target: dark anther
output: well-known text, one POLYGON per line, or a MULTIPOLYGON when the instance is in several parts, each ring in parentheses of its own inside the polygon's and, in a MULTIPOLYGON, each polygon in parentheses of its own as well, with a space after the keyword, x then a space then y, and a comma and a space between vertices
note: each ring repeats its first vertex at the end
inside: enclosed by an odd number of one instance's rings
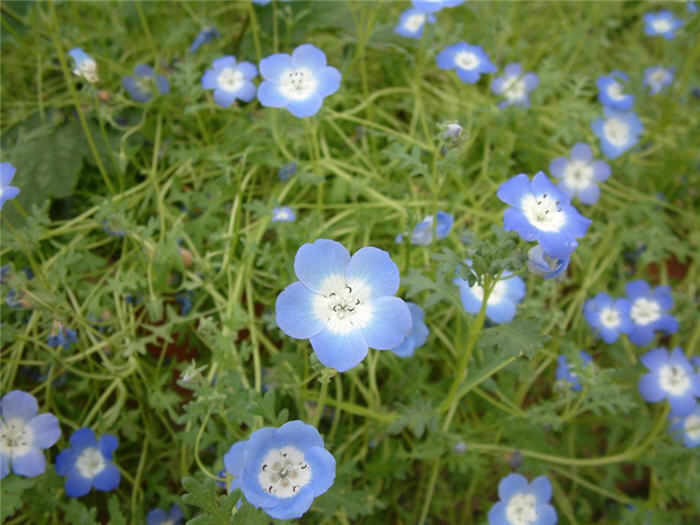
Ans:
POLYGON ((273 489, 273 485, 270 485, 268 489, 268 492, 271 493, 273 489))
POLYGON ((283 457, 287 458, 285 457, 287 457, 287 453, 283 453, 282 456, 283 457))
POLYGON ((352 293, 352 288, 348 285, 346 285, 346 287, 349 293, 352 293))
POLYGON ((306 464, 304 464, 300 467, 302 470, 307 468, 308 465, 306 464))
POLYGON ((268 465, 266 464, 265 463, 262 467, 262 471, 265 471, 268 465))

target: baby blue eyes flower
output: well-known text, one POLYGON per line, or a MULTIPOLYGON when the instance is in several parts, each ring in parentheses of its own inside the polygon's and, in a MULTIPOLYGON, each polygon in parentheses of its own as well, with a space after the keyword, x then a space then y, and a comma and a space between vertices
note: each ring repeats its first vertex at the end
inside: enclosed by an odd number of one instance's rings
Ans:
POLYGON ((99 78, 97 74, 97 64, 94 59, 87 54, 80 48, 75 48, 67 53, 74 59, 74 66, 73 73, 77 76, 82 77, 90 83, 95 83, 99 81, 99 78))
POLYGON ((624 110, 631 109, 634 104, 635 96, 623 93, 623 86, 620 82, 628 82, 628 77, 625 73, 618 71, 613 71, 610 75, 602 76, 597 79, 598 95, 599 101, 604 105, 615 109, 624 110))
POLYGON ((3 205, 6 201, 16 197, 20 191, 17 187, 9 186, 16 172, 16 168, 9 162, 0 163, 0 210, 2 209, 3 205))
POLYGON ((146 517, 146 525, 176 525, 183 522, 184 516, 179 506, 175 505, 172 505, 169 512, 167 513, 163 510, 159 508, 154 509, 149 512, 146 517))
MULTIPOLYGON (((411 236, 411 244, 418 245, 427 245, 433 242, 433 222, 435 218, 437 219, 435 227, 435 234, 438 240, 446 237, 450 232, 454 222, 454 217, 450 214, 442 211, 438 211, 435 217, 431 215, 426 217, 416 225, 411 236)), ((401 235, 398 242, 402 242, 403 239, 401 235)))
POLYGON ((124 76, 121 83, 133 99, 139 102, 146 102, 151 99, 154 93, 154 88, 160 94, 167 94, 170 89, 169 84, 165 76, 161 75, 156 75, 153 69, 149 66, 142 64, 138 64, 134 69, 134 76, 124 76))
POLYGON ((688 415, 683 418, 676 418, 670 427, 673 434, 678 438, 682 439, 686 447, 693 448, 700 446, 700 404, 696 404, 694 410, 688 415))
POLYGON ((335 459, 324 447, 323 439, 315 428, 301 421, 297 420, 286 423, 279 428, 266 427, 253 432, 248 440, 235 443, 224 457, 224 464, 228 473, 234 476, 228 491, 240 489, 248 502, 257 508, 261 508, 271 517, 277 519, 299 519, 310 507, 314 498, 324 493, 332 486, 335 476, 335 459))
POLYGON ((398 23, 394 30, 395 33, 408 38, 420 39, 423 33, 423 30, 426 23, 433 23, 437 20, 433 15, 422 10, 414 8, 412 8, 403 12, 401 15, 398 23))
POLYGON ((406 302, 410 312, 412 320, 412 326, 411 330, 399 346, 390 349, 394 354, 400 357, 409 357, 414 354, 415 350, 424 345, 429 334, 429 330, 424 321, 425 314, 422 308, 414 303, 410 302, 406 302))
POLYGON ((601 148, 604 154, 611 159, 615 159, 635 145, 639 141, 639 137, 643 131, 643 125, 634 112, 622 112, 606 107, 604 109, 605 119, 596 119, 591 125, 594 134, 600 138, 601 142, 601 148))
POLYGON ((531 181, 525 174, 520 174, 503 183, 499 188, 497 194, 500 199, 511 206, 504 212, 504 230, 515 231, 526 241, 538 241, 547 255, 557 258, 565 258, 575 249, 578 243, 575 239, 584 236, 592 221, 579 214, 577 210, 570 205, 570 199, 555 186, 549 180, 543 172, 538 172, 531 181))
POLYGON ((189 48, 189 53, 195 53, 202 45, 220 37, 220 33, 218 31, 215 27, 204 27, 197 35, 195 39, 192 43, 189 48))
POLYGON ((212 63, 213 67, 205 72, 201 80, 204 90, 213 90, 213 97, 216 104, 222 107, 230 107, 236 99, 246 102, 250 101, 255 97, 256 87, 252 80, 257 74, 257 67, 253 64, 246 61, 238 63, 234 57, 230 55, 216 59, 212 63))
POLYGON ((289 179, 295 174, 297 170, 297 166, 296 162, 291 162, 280 167, 277 173, 279 180, 283 181, 287 181, 289 179))
POLYGON ((258 88, 258 99, 263 106, 278 108, 285 108, 296 117, 300 118, 309 117, 317 113, 320 109, 324 98, 336 92, 340 88, 341 76, 339 71, 333 67, 327 66, 325 54, 320 50, 311 44, 303 44, 295 49, 291 56, 287 54, 275 54, 261 60, 260 65, 260 72, 265 80, 258 88))
MULTIPOLYGON (((506 270, 494 286, 488 298, 485 314, 488 319, 495 323, 506 323, 511 322, 515 315, 517 306, 525 296, 525 284, 522 278, 506 270)), ((458 277, 452 281, 459 286, 461 302, 466 312, 477 315, 483 303, 484 289, 477 283, 470 287, 468 281, 458 277)), ((471 263, 466 260, 467 265, 471 263)))
POLYGON ((673 299, 668 286, 659 286, 652 290, 645 281, 638 280, 626 284, 626 292, 630 305, 629 317, 632 323, 628 337, 635 345, 644 346, 652 342, 655 330, 662 330, 667 333, 675 333, 678 328, 678 322, 674 317, 666 312, 673 307, 673 299))
POLYGON ((98 441, 92 430, 88 427, 83 427, 72 434, 69 440, 71 447, 60 452, 56 459, 56 472, 61 476, 66 477, 65 486, 66 494, 71 497, 80 497, 86 495, 93 487, 101 491, 111 491, 118 487, 120 480, 120 471, 112 462, 113 454, 118 445, 118 440, 114 435, 105 434, 98 441))
POLYGON ((588 323, 600 336, 606 343, 611 344, 615 342, 618 338, 620 333, 629 334, 632 329, 632 323, 630 319, 630 302, 622 298, 614 299, 605 293, 600 293, 585 302, 583 309, 584 317, 588 323))
POLYGON ((274 208, 272 212, 272 222, 294 222, 296 219, 296 215, 289 206, 274 208))
POLYGON ((674 77, 674 68, 665 68, 661 66, 650 67, 644 70, 644 85, 648 87, 651 95, 656 95, 666 87, 672 84, 674 77))
POLYGON ((474 46, 465 42, 461 42, 446 48, 437 55, 436 60, 438 67, 444 69, 456 69, 458 77, 465 83, 476 83, 479 79, 482 73, 493 73, 497 71, 497 67, 491 62, 486 54, 480 46, 474 46))
POLYGON ((671 416, 684 417, 692 413, 697 405, 695 398, 700 396, 700 374, 695 371, 681 349, 677 346, 670 353, 664 348, 658 348, 651 350, 641 357, 641 362, 650 371, 639 380, 639 389, 642 396, 646 401, 654 403, 667 399, 672 409, 671 416))
POLYGON ((670 40, 674 39, 676 30, 683 25, 683 21, 681 19, 675 18, 671 12, 667 10, 663 10, 645 14, 643 18, 645 23, 644 32, 650 36, 663 36, 665 39, 670 40))
POLYGON ((566 256, 562 258, 551 257, 545 253, 543 248, 538 244, 528 251, 528 256, 527 267, 532 272, 541 275, 547 280, 558 277, 567 269, 570 262, 570 257, 566 256))
POLYGON ((491 87, 492 92, 499 95, 503 95, 506 99, 498 106, 502 108, 508 105, 518 105, 525 106, 529 105, 529 100, 528 93, 533 90, 538 84, 538 78, 536 74, 530 73, 523 74, 521 65, 517 63, 511 63, 505 67, 503 76, 498 77, 493 80, 491 87))
POLYGON ((555 509, 549 503, 552 496, 552 485, 545 476, 536 477, 529 485, 526 478, 519 474, 510 474, 500 481, 498 488, 499 502, 494 505, 489 512, 488 517, 489 525, 555 525, 557 521, 557 515, 555 509))
POLYGON ((284 333, 296 339, 308 339, 320 362, 343 373, 361 362, 370 348, 390 349, 400 345, 411 329, 411 314, 403 300, 394 296, 400 284, 399 271, 387 252, 373 247, 360 248, 353 256, 338 242, 326 238, 300 246, 295 258, 294 267, 298 280, 281 292, 276 301, 276 322, 284 333))
POLYGON ((576 143, 570 153, 570 158, 561 157, 554 160, 550 163, 550 171, 552 176, 562 181, 557 185, 570 199, 577 195, 579 200, 585 204, 593 204, 598 201, 600 193, 597 183, 607 180, 610 175, 610 166, 603 161, 593 160, 593 154, 590 147, 583 143, 576 143))
POLYGON ((11 470, 16 474, 26 477, 35 477, 45 472, 45 458, 42 449, 46 449, 54 445, 61 435, 58 419, 53 414, 47 413, 37 415, 39 405, 33 395, 16 389, 2 397, 0 404, 0 479, 4 478, 11 470))
MULTIPOLYGON (((575 364, 569 363, 565 354, 558 357, 558 366, 556 372, 556 379, 559 381, 564 382, 569 384, 571 389, 575 391, 581 391, 582 389, 577 373, 575 371, 575 364)), ((592 361, 592 357, 587 353, 583 351, 579 351, 579 359, 586 368, 592 361)))
POLYGON ((413 4, 414 8, 426 12, 437 12, 444 8, 451 7, 455 7, 464 3, 467 0, 413 0, 413 4))

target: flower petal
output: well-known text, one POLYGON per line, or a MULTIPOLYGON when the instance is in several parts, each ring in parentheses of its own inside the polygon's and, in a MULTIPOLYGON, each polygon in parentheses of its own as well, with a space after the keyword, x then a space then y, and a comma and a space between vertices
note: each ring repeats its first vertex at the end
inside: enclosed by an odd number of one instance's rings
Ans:
POLYGON ((487 303, 486 312, 487 317, 492 321, 496 323, 507 323, 512 321, 516 312, 516 305, 508 299, 503 298, 498 303, 492 304, 487 303))
POLYGON ((410 312, 404 301, 397 297, 387 296, 375 299, 370 304, 372 311, 369 323, 363 326, 362 330, 366 342, 369 347, 377 349, 388 349, 393 348, 400 344, 411 330, 412 320, 410 312))
POLYGON ((324 98, 336 92, 340 87, 342 77, 339 71, 333 67, 325 67, 316 73, 317 86, 316 91, 320 97, 324 98))
POLYGON ((71 446, 78 450, 81 450, 88 447, 95 447, 97 443, 94 433, 91 428, 87 427, 83 427, 83 428, 76 430, 71 436, 69 440, 71 446))
POLYGON ((291 64, 294 69, 303 68, 307 68, 313 72, 315 72, 325 67, 327 63, 325 54, 318 48, 311 44, 302 44, 293 51, 291 58, 291 64))
POLYGON ((355 293, 367 301, 386 296, 394 296, 400 285, 399 269, 386 251, 371 246, 362 248, 354 253, 347 266, 345 274, 347 283, 351 286, 355 293))
POLYGON ((33 441, 32 446, 42 449, 48 448, 55 444, 61 435, 61 431, 58 419, 53 414, 45 413, 35 417, 28 422, 27 427, 33 432, 33 441))
MULTIPOLYGON (((337 277, 344 281, 347 266, 350 261, 350 254, 343 245, 336 241, 325 239, 319 239, 314 242, 302 245, 297 252, 294 263, 295 272, 300 281, 314 293, 324 293, 323 285, 331 278, 337 277)), ((345 283, 338 283, 342 288, 345 283)))
POLYGON ((27 421, 34 417, 38 411, 38 405, 34 396, 23 391, 16 390, 10 392, 4 396, 0 402, 1 405, 0 410, 4 420, 16 418, 27 421))
POLYGON ((290 100, 279 91, 279 85, 270 81, 265 81, 258 87, 257 94, 257 98, 263 106, 269 107, 280 108, 286 106, 290 100))
POLYGON ((302 450, 308 447, 324 447, 323 439, 317 429, 311 425, 299 420, 295 420, 286 423, 275 431, 273 439, 277 444, 287 444, 298 447, 302 450))
POLYGON ((242 75, 245 80, 250 80, 256 76, 258 72, 257 66, 252 63, 247 61, 243 61, 238 64, 237 69, 242 75))
MULTIPOLYGON (((535 226, 534 227, 519 208, 507 208, 504 212, 504 231, 516 231, 524 240, 529 241, 537 240, 541 232, 535 226)), ((545 246, 543 244, 546 253, 548 253, 545 246)))
POLYGON ((110 491, 116 489, 119 485, 121 476, 118 468, 112 464, 107 464, 93 479, 93 484, 96 489, 103 491, 110 491))
POLYGON ((235 101, 236 97, 236 93, 219 88, 214 89, 213 97, 214 101, 218 106, 226 108, 231 106, 235 101))
POLYGON ((282 291, 277 298, 275 306, 277 324, 284 333, 297 339, 307 339, 319 333, 325 326, 322 320, 318 318, 314 311, 313 300, 319 295, 312 292, 300 281, 296 281, 282 291))
POLYGON ((500 185, 497 192, 497 195, 499 199, 513 207, 519 208, 524 196, 532 193, 530 180, 526 174, 518 174, 500 185))
POLYGON ((657 374, 649 373, 640 378, 638 385, 640 393, 645 400, 649 402, 661 402, 666 396, 666 392, 661 388, 659 378, 657 374))
POLYGON ((12 470, 17 474, 27 477, 34 477, 42 474, 45 470, 45 460, 44 453, 40 450, 36 448, 30 448, 24 455, 20 456, 14 455, 12 459, 12 470))
POLYGON ((361 331, 357 330, 346 334, 338 334, 326 329, 318 334, 310 338, 311 344, 321 363, 340 372, 346 371, 358 365, 365 357, 368 351, 368 345, 361 331))
POLYGON ((70 497, 81 497, 88 493, 92 486, 92 480, 85 478, 76 472, 72 472, 67 478, 64 485, 66 491, 66 495, 70 497))
POLYGON ((99 440, 97 444, 98 449, 106 459, 111 460, 113 455, 114 450, 118 447, 118 441, 117 437, 111 434, 104 434, 99 440))
POLYGON ((530 488, 533 494, 536 496, 538 504, 542 504, 546 503, 550 501, 552 496, 552 487, 551 483, 546 476, 540 476, 531 481, 530 488))
POLYGON ((325 493, 333 484, 336 472, 336 463, 335 459, 331 453, 321 446, 314 446, 305 451, 306 460, 310 463, 312 469, 313 475, 311 482, 311 487, 315 496, 325 493))
POLYGON ((555 159, 551 162, 549 166, 549 170, 552 176, 556 178, 563 178, 564 174, 564 171, 570 162, 568 158, 564 157, 560 157, 555 159))
POLYGON ((233 444, 229 450, 224 456, 224 465, 227 472, 235 477, 239 477, 244 465, 245 456, 248 446, 248 440, 244 441, 240 441, 233 444))
POLYGON ((282 499, 276 498, 277 502, 274 506, 268 507, 263 507, 266 513, 273 518, 283 520, 296 519, 301 517, 310 507, 313 501, 314 497, 313 493, 309 490, 302 489, 299 494, 291 498, 282 499))
POLYGON ((63 476, 68 476, 74 469, 76 461, 77 461, 78 453, 75 449, 65 449, 60 451, 55 460, 55 469, 58 475, 63 476))
POLYGON ((218 83, 217 81, 219 73, 213 69, 208 69, 202 77, 201 82, 203 88, 208 90, 212 90, 218 88, 218 83))
POLYGON ((538 518, 538 525, 556 525, 558 519, 556 511, 552 505, 546 504, 548 505, 540 505, 536 506, 536 511, 538 518))
POLYGON ((499 498, 504 502, 508 502, 515 494, 522 492, 528 492, 529 486, 527 479, 523 475, 511 473, 499 482, 498 491, 499 498))
POLYGON ((261 60, 259 65, 261 76, 267 80, 277 82, 283 73, 284 73, 292 67, 292 60, 291 55, 279 53, 278 54, 274 54, 261 60))
POLYGON ((589 163, 593 157, 592 149, 585 143, 576 143, 571 150, 570 155, 572 159, 579 160, 589 163))
POLYGON ((235 57, 230 55, 222 57, 215 59, 212 63, 213 67, 217 70, 221 70, 227 68, 232 68, 236 66, 236 61, 235 57))
POLYGON ((578 190, 578 197, 581 202, 585 204, 592 205, 598 201, 600 196, 600 192, 599 188, 596 184, 592 183, 590 185, 584 188, 578 190))
POLYGON ((491 508, 488 514, 488 521, 489 525, 511 525, 510 521, 506 518, 506 503, 499 501, 491 508))
POLYGON ((286 109, 291 113, 298 118, 306 118, 314 115, 319 111, 322 106, 323 101, 320 95, 314 93, 304 100, 292 100, 285 105, 286 109))

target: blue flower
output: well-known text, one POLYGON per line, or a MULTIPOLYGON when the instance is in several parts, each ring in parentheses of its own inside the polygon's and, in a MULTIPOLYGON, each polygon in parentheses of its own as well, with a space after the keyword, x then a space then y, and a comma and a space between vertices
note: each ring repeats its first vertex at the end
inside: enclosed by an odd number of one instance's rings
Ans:
POLYGON ((552 485, 545 476, 536 477, 529 485, 526 478, 519 474, 510 474, 500 481, 498 488, 499 501, 490 510, 488 516, 489 525, 555 525, 557 521, 557 515, 555 509, 549 503, 552 496, 552 485))
POLYGON ((402 36, 416 39, 420 39, 423 33, 425 23, 433 23, 437 20, 433 15, 422 10, 414 8, 412 8, 403 12, 396 27, 394 28, 394 32, 402 36))
POLYGON ((38 404, 35 398, 31 394, 18 390, 14 390, 3 396, 0 402, 0 479, 4 478, 11 470, 16 474, 26 477, 35 477, 45 472, 45 458, 42 449, 46 449, 54 445, 61 435, 58 419, 53 414, 47 413, 37 415, 38 409, 38 404))
POLYGON ((62 347, 67 348, 72 344, 77 342, 77 335, 75 330, 67 328, 57 321, 55 321, 53 330, 47 341, 48 346, 55 347, 53 348, 62 347))
POLYGON ((297 170, 297 166, 296 162, 290 162, 280 167, 277 173, 279 180, 283 181, 287 181, 289 179, 295 174, 297 170))
POLYGON ((673 299, 668 286, 659 286, 652 290, 645 281, 639 280, 626 284, 626 292, 630 305, 630 319, 632 323, 628 338, 634 343, 640 346, 644 346, 652 342, 655 330, 662 330, 668 333, 675 333, 678 328, 678 322, 671 314, 665 313, 673 307, 673 299))
MULTIPOLYGON (((427 245, 433 242, 433 221, 435 217, 437 219, 435 229, 435 233, 438 240, 446 237, 451 230, 454 220, 453 216, 446 212, 438 211, 435 216, 429 215, 416 225, 411 236, 411 244, 418 245, 427 245)), ((403 236, 399 236, 398 242, 403 242, 403 236)))
POLYGON ((74 59, 74 66, 73 73, 78 76, 83 78, 91 83, 95 83, 99 81, 99 78, 97 72, 97 63, 91 56, 87 54, 80 48, 74 48, 67 53, 74 59))
POLYGON ((21 192, 18 188, 10 185, 16 171, 16 169, 10 162, 0 163, 0 211, 3 205, 6 201, 16 197, 21 192))
MULTIPOLYGON (((577 373, 573 370, 576 365, 568 362, 567 356, 561 354, 558 359, 558 366, 556 372, 556 379, 559 381, 565 382, 569 384, 571 389, 575 391, 581 391, 582 389, 577 373)), ((585 368, 592 361, 592 357, 587 353, 583 351, 579 351, 579 357, 585 368)))
POLYGON ((456 69, 458 77, 465 83, 476 83, 479 79, 482 73, 493 73, 497 71, 497 67, 489 60, 489 58, 480 46, 476 45, 471 45, 465 42, 461 42, 447 47, 437 55, 436 62, 439 68, 446 69, 456 69))
POLYGON ((598 201, 600 193, 597 183, 607 180, 610 175, 610 166, 602 161, 594 160, 591 148, 586 143, 578 143, 571 149, 570 158, 562 157, 553 160, 550 164, 550 171, 553 177, 562 180, 558 185, 560 190, 572 199, 576 195, 583 204, 593 204, 598 201))
POLYGON ((156 75, 153 69, 149 65, 139 64, 133 70, 135 76, 125 76, 122 80, 122 84, 132 98, 139 102, 146 102, 151 99, 154 93, 154 86, 159 94, 167 94, 170 89, 169 84, 165 76, 161 75, 156 75))
POLYGON ((631 109, 634 104, 635 97, 633 95, 622 93, 623 87, 620 81, 628 82, 628 76, 624 73, 620 71, 613 71, 610 75, 602 76, 597 79, 598 95, 599 101, 604 105, 615 109, 624 110, 631 109))
POLYGON ((262 6, 264 6, 270 3, 271 0, 252 0, 253 3, 262 6))
POLYGON ((674 39, 676 30, 683 25, 683 21, 681 19, 675 18, 671 12, 667 10, 660 10, 662 11, 648 13, 643 16, 645 24, 644 33, 650 36, 655 36, 659 35, 668 40, 674 39))
POLYGON ((220 33, 218 31, 215 27, 204 27, 197 35, 195 39, 192 43, 189 48, 189 52, 192 53, 196 52, 202 45, 220 37, 220 33))
POLYGON ((56 459, 56 472, 61 476, 66 477, 65 486, 66 494, 71 497, 80 497, 86 495, 93 487, 101 491, 111 491, 118 487, 120 480, 120 473, 118 468, 112 463, 114 450, 119 446, 116 436, 109 434, 104 434, 98 441, 92 430, 88 426, 74 431, 69 440, 71 447, 60 452, 56 459))
POLYGON ((695 408, 686 416, 682 418, 676 418, 670 427, 672 432, 677 439, 682 439, 686 447, 693 448, 700 446, 700 404, 696 403, 695 408))
POLYGON ((425 314, 422 308, 414 303, 410 302, 406 302, 410 312, 412 321, 412 326, 411 330, 406 336, 399 346, 389 349, 395 354, 400 357, 409 357, 414 354, 415 349, 421 347, 426 341, 430 331, 424 321, 425 314))
POLYGON ((644 85, 648 87, 651 95, 655 95, 661 91, 666 87, 672 84, 674 77, 674 68, 665 68, 661 66, 650 67, 644 70, 644 85))
MULTIPOLYGON (((495 323, 506 323, 512 321, 515 315, 517 306, 525 296, 525 284, 523 279, 509 271, 505 271, 493 288, 488 298, 485 315, 488 319, 495 323)), ((483 301, 484 289, 477 283, 470 287, 468 281, 458 277, 452 281, 460 287, 460 296, 463 307, 469 313, 476 314, 480 311, 483 301)), ((471 266, 471 261, 467 260, 466 264, 471 266)))
POLYGON ((532 272, 541 275, 546 279, 550 279, 558 277, 567 269, 570 262, 570 257, 566 256, 561 258, 551 257, 545 253, 543 248, 538 244, 528 251, 528 258, 527 267, 532 272))
POLYGON ((293 211, 289 206, 284 206, 272 209, 272 222, 294 222, 296 219, 296 215, 293 211))
POLYGON ((556 258, 565 258, 579 245, 575 239, 584 236, 592 221, 580 215, 570 203, 570 199, 555 186, 549 180, 543 172, 537 172, 531 181, 526 174, 519 174, 500 185, 497 194, 500 199, 511 206, 504 211, 504 230, 515 231, 526 241, 538 241, 548 256, 556 258))
POLYGON ((146 525, 176 525, 184 520, 184 516, 179 506, 174 504, 173 503, 168 514, 163 510, 159 508, 155 508, 148 513, 146 517, 146 525))
POLYGON ((698 8, 697 3, 693 0, 687 0, 686 4, 686 8, 688 12, 694 13, 698 13, 698 8))
POLYGON ((696 373, 680 347, 675 347, 670 353, 664 348, 658 348, 651 350, 641 357, 641 362, 650 372, 644 375, 639 382, 639 389, 642 396, 646 401, 654 403, 667 399, 672 409, 671 415, 677 417, 684 417, 692 413, 697 406, 695 397, 700 397, 700 373, 696 373))
POLYGON ((192 300, 194 296, 194 292, 191 290, 186 290, 185 292, 177 293, 175 297, 176 297, 176 301, 180 304, 180 315, 185 316, 191 312, 192 308, 192 300))
POLYGON ((311 44, 303 44, 295 49, 291 56, 287 54, 275 54, 261 60, 260 65, 261 75, 266 79, 260 86, 258 92, 258 99, 263 106, 278 108, 284 107, 296 117, 301 118, 312 116, 320 110, 324 98, 336 92, 340 88, 341 74, 336 68, 327 66, 325 54, 320 50, 311 44))
POLYGON ((618 338, 620 333, 629 334, 633 327, 630 317, 630 302, 622 298, 614 299, 605 293, 600 293, 591 299, 587 300, 583 307, 584 316, 589 325, 594 329, 606 343, 610 344, 615 342, 618 338))
POLYGON ((538 84, 538 78, 536 74, 532 73, 527 73, 523 75, 520 63, 511 63, 506 66, 504 70, 504 75, 494 79, 491 86, 492 92, 496 94, 502 94, 506 99, 498 106, 502 108, 508 105, 514 105, 529 106, 529 101, 528 93, 534 89, 538 84))
POLYGON ((299 519, 310 507, 314 498, 324 493, 332 486, 335 476, 335 459, 324 447, 323 439, 315 428, 301 421, 297 420, 286 423, 279 428, 266 427, 253 432, 248 440, 235 443, 224 457, 224 464, 228 473, 234 476, 228 491, 240 489, 248 502, 257 508, 261 508, 271 517, 277 519, 299 519))
POLYGON ((314 351, 323 364, 343 372, 352 368, 363 360, 369 348, 382 349, 396 348, 411 330, 411 314, 403 300, 394 296, 400 284, 399 271, 387 252, 373 247, 360 248, 353 256, 338 242, 326 238, 300 246, 295 258, 294 268, 299 281, 293 283, 280 293, 276 301, 276 322, 285 334, 298 339, 309 338, 314 351))
POLYGON ((467 0, 413 0, 413 4, 414 8, 426 12, 437 12, 444 8, 449 7, 454 7, 462 4, 467 0))
POLYGON ((594 134, 600 138, 601 142, 601 148, 604 154, 610 158, 615 159, 635 145, 639 141, 639 137, 644 129, 642 124, 634 112, 621 112, 606 107, 604 108, 605 118, 594 120, 591 125, 594 134))
POLYGON ((204 89, 214 91, 213 96, 215 103, 222 107, 230 107, 236 99, 246 102, 250 102, 255 97, 256 87, 252 80, 257 74, 257 66, 247 61, 237 63, 234 56, 228 55, 214 60, 212 64, 213 68, 206 71, 202 77, 201 82, 204 89))

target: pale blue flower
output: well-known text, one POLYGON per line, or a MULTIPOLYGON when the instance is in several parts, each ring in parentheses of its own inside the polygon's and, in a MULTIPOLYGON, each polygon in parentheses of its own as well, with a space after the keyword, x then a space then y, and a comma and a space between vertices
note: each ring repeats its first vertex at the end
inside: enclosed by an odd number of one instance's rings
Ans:
POLYGON ((257 67, 253 64, 246 61, 238 63, 234 56, 229 55, 215 59, 212 63, 213 67, 205 72, 201 79, 202 87, 207 90, 213 90, 213 97, 216 104, 222 107, 230 107, 238 99, 245 102, 250 102, 255 97, 256 87, 252 80, 257 74, 257 67))
MULTIPOLYGON (((505 271, 493 287, 487 301, 485 314, 488 319, 495 323, 507 323, 512 321, 515 315, 517 307, 526 294, 525 285, 523 279, 509 271, 505 271)), ((483 287, 476 283, 472 286, 464 279, 457 277, 452 282, 459 286, 461 302, 466 312, 473 314, 478 314, 483 303, 484 292, 483 287)), ((471 261, 467 260, 466 264, 471 266, 471 261)))
POLYGON ((598 183, 607 180, 610 175, 610 166, 605 162, 598 160, 594 160, 591 148, 586 143, 576 143, 571 150, 569 158, 561 157, 554 160, 550 163, 550 172, 554 178, 560 179, 558 186, 561 191, 571 198, 577 197, 584 204, 593 204, 598 201, 600 194, 598 183))
POLYGON ((422 11, 431 13, 440 11, 444 8, 455 7, 464 3, 467 0, 413 0, 413 4, 414 8, 422 11))
POLYGON ((296 162, 290 162, 280 167, 277 173, 279 180, 283 181, 287 181, 289 179, 295 174, 297 170, 297 166, 296 162))
POLYGON ((605 106, 620 110, 627 110, 633 107, 635 99, 633 95, 623 93, 623 86, 621 82, 627 83, 629 79, 627 75, 620 71, 613 71, 610 75, 602 76, 597 79, 598 95, 599 101, 605 106))
POLYGON ((0 163, 0 210, 1 210, 5 202, 16 197, 21 192, 18 188, 10 185, 11 182, 16 172, 16 168, 9 162, 0 163))
MULTIPOLYGON (((438 211, 435 216, 431 215, 427 216, 415 226, 410 238, 411 244, 418 245, 427 245, 433 242, 433 222, 436 218, 435 233, 437 240, 444 239, 449 233, 454 223, 454 219, 452 215, 446 212, 438 211)), ((403 237, 401 234, 396 242, 403 242, 403 237)))
POLYGON ((423 33, 423 30, 426 23, 434 23, 437 19, 431 14, 416 8, 412 8, 403 12, 396 27, 394 28, 394 32, 402 36, 416 39, 420 39, 423 33))
POLYGON ((389 349, 395 354, 400 357, 409 357, 414 354, 416 349, 424 345, 429 334, 429 330, 424 321, 425 314, 422 308, 414 303, 410 302, 405 302, 411 314, 412 322, 412 326, 411 330, 399 346, 389 349))
POLYGON ((293 211, 289 206, 284 206, 272 209, 272 222, 294 222, 296 219, 296 215, 293 211))
POLYGON ((204 27, 197 35, 195 39, 192 43, 189 48, 189 52, 192 53, 196 52, 202 45, 222 36, 215 27, 204 27))
POLYGON ((155 90, 160 94, 167 94, 170 89, 169 84, 165 76, 159 74, 157 75, 151 67, 143 64, 139 64, 133 69, 134 76, 124 76, 121 83, 133 99, 139 102, 146 102, 151 99, 155 90))
POLYGON ((439 68, 446 69, 455 69, 460 80, 466 83, 475 83, 479 80, 482 73, 493 73, 498 70, 480 46, 476 45, 471 45, 465 42, 461 42, 447 47, 437 55, 436 62, 439 68))
POLYGON ((642 396, 646 401, 654 403, 667 399, 672 409, 671 414, 675 417, 685 417, 692 413, 697 405, 696 398, 700 396, 700 374, 695 371, 680 347, 675 347, 670 353, 664 348, 657 348, 649 351, 640 359, 642 363, 650 371, 639 380, 639 389, 642 396))
POLYGON ((563 257, 552 257, 546 254, 541 245, 537 244, 528 251, 528 259, 527 263, 528 269, 532 272, 542 276, 546 279, 550 279, 558 277, 567 269, 571 259, 568 255, 563 257))
POLYGON ((91 83, 95 83, 99 81, 99 78, 97 72, 97 63, 91 56, 87 54, 80 48, 74 48, 67 53, 74 59, 74 66, 73 73, 77 76, 81 77, 91 83))
POLYGON ((666 87, 672 84, 674 77, 674 68, 667 68, 660 66, 650 67, 644 70, 644 85, 649 88, 650 94, 655 95, 661 91, 666 87))
POLYGON ((586 301, 583 307, 584 318, 591 327, 606 343, 611 344, 615 342, 621 333, 625 334, 629 334, 633 327, 630 317, 630 305, 629 301, 623 298, 614 299, 605 293, 599 293, 594 297, 586 301))
POLYGON ((535 89, 538 84, 538 78, 536 74, 532 73, 527 73, 523 74, 522 67, 519 63, 511 63, 505 67, 503 75, 494 79, 491 85, 492 92, 504 96, 505 100, 498 105, 502 108, 508 105, 514 105, 529 106, 529 92, 535 89))
POLYGON ((653 289, 643 280, 638 280, 626 284, 626 290, 627 298, 630 304, 629 318, 632 324, 628 337, 634 343, 640 346, 644 346, 652 342, 655 331, 661 330, 667 333, 675 333, 678 329, 678 322, 675 317, 667 312, 673 305, 673 300, 669 286, 659 286, 653 289))
MULTIPOLYGON (((567 356, 561 354, 558 359, 558 365, 555 376, 557 380, 568 384, 573 391, 581 391, 582 389, 576 370, 576 365, 573 363, 569 363, 567 356)), ((584 367, 587 367, 592 361, 592 357, 587 353, 583 351, 579 351, 579 358, 584 367)))
POLYGON ((594 134, 600 138, 601 144, 601 149, 608 158, 615 159, 638 143, 640 136, 644 129, 641 122, 634 112, 622 112, 606 107, 604 108, 605 118, 593 121, 591 125, 594 134))
POLYGON ((173 504, 168 513, 159 508, 153 509, 146 515, 146 525, 176 525, 183 522, 184 518, 182 511, 178 505, 173 504))
POLYGON ((663 36, 665 39, 670 40, 674 39, 676 30, 682 26, 683 22, 681 19, 674 17, 670 11, 666 10, 660 10, 662 11, 648 13, 643 16, 645 24, 644 32, 650 36, 663 36))
POLYGON ((557 514, 553 506, 549 504, 552 496, 552 487, 550 481, 544 476, 539 476, 529 483, 526 478, 519 474, 510 474, 500 481, 498 488, 499 501, 488 512, 488 525, 555 525, 557 521, 557 514))
POLYGON ((680 418, 675 418, 670 428, 674 436, 680 440, 681 438, 687 448, 695 448, 700 446, 700 404, 696 403, 695 408, 687 416, 680 418))

